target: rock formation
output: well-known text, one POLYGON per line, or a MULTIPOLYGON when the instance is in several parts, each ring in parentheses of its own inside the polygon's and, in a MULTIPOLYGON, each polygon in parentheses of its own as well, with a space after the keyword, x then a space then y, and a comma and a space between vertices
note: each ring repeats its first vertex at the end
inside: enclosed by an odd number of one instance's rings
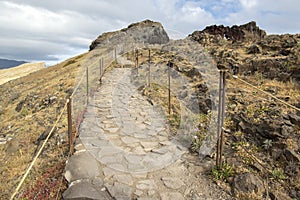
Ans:
POLYGON ((279 35, 267 35, 265 31, 260 29, 254 21, 240 26, 235 25, 231 27, 220 25, 221 26, 214 25, 206 27, 203 31, 195 31, 188 37, 198 42, 207 48, 215 59, 220 65, 227 66, 227 68, 238 67, 241 74, 247 75, 248 74, 253 74, 256 72, 261 73, 265 78, 276 79, 280 81, 288 81, 291 79, 296 83, 300 81, 300 60, 299 51, 300 35, 298 34, 293 35, 289 34, 279 35))
POLYGON ((265 31, 260 29, 256 24, 257 23, 253 21, 246 24, 239 26, 235 25, 231 27, 227 26, 219 25, 220 26, 215 25, 209 26, 204 29, 204 30, 200 31, 196 31, 189 36, 193 39, 197 41, 201 41, 205 36, 203 35, 207 34, 211 35, 218 36, 221 38, 224 38, 233 42, 240 41, 242 41, 252 39, 262 39, 266 36, 266 32, 265 31))
POLYGON ((169 38, 162 25, 158 22, 154 22, 150 20, 145 20, 145 21, 134 23, 123 29, 119 31, 105 33, 101 35, 95 40, 94 40, 90 46, 90 50, 92 50, 101 45, 105 45, 109 43, 116 44, 126 41, 127 42, 139 42, 151 44, 164 44, 168 42, 169 38))
MULTIPOLYGON (((227 115, 226 119, 232 124, 226 128, 229 128, 232 134, 228 135, 227 141, 231 140, 231 146, 237 145, 238 147, 243 146, 241 151, 237 150, 235 157, 242 157, 246 155, 241 152, 245 149, 253 155, 255 155, 266 164, 262 167, 256 162, 247 163, 246 159, 227 156, 228 161, 236 166, 247 168, 255 172, 247 173, 237 173, 231 183, 235 196, 239 199, 254 198, 253 194, 260 199, 268 192, 271 199, 284 199, 299 198, 299 178, 300 172, 299 168, 300 164, 299 145, 300 112, 294 109, 289 109, 272 99, 266 100, 266 95, 260 100, 256 90, 248 88, 245 90, 242 85, 237 86, 235 85, 227 86, 227 106, 226 111, 227 115), (264 191, 261 181, 266 178, 262 174, 270 174, 267 176, 285 183, 280 186, 274 181, 269 182, 270 191, 264 191), (256 146, 262 150, 254 150, 249 146, 256 146), (242 136, 231 136, 238 133, 242 136), (265 168, 269 168, 267 173, 265 168), (245 142, 249 147, 242 143, 245 142)), ((298 108, 300 107, 298 95, 300 76, 300 34, 267 35, 265 31, 260 29, 255 22, 251 22, 244 25, 228 27, 215 25, 209 26, 201 31, 196 31, 189 35, 189 38, 203 45, 213 57, 218 66, 224 67, 230 70, 237 69, 237 75, 266 91, 293 105, 298 108)), ((228 81, 238 84, 232 80, 228 81)))

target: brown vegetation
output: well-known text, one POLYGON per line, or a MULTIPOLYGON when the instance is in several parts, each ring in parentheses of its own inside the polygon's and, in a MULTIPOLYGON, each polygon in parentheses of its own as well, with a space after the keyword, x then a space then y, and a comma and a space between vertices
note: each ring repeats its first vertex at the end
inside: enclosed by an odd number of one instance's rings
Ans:
MULTIPOLYGON (((40 146, 52 127, 64 105, 67 97, 71 94, 73 89, 75 80, 80 66, 86 55, 84 54, 63 62, 55 66, 43 69, 2 85, 0 89, 1 93, 0 102, 0 118, 1 122, 0 127, 1 132, 0 137, 2 143, 0 146, 0 181, 6 184, 1 184, 0 189, 0 199, 8 199, 13 193, 40 146)), ((66 133, 67 129, 67 115, 64 114, 53 134, 22 187, 18 197, 25 199, 32 199, 36 198, 40 199, 56 197, 66 186, 62 176, 66 159, 68 154, 66 133)))

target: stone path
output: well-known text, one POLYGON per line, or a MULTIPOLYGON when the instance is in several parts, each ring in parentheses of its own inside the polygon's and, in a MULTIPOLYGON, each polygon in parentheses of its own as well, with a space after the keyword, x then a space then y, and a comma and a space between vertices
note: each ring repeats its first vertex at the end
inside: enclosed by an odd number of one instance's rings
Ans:
POLYGON ((189 199, 230 199, 223 191, 214 192, 215 188, 212 184, 200 183, 201 193, 197 183, 202 180, 208 182, 202 177, 196 177, 196 174, 201 172, 202 167, 196 169, 194 164, 186 164, 186 149, 171 139, 162 113, 159 108, 152 105, 142 96, 131 82, 131 68, 115 68, 104 75, 101 86, 88 106, 84 120, 79 129, 79 138, 76 145, 76 152, 68 161, 66 168, 65 176, 69 183, 69 187, 63 194, 64 199, 116 199, 125 200, 136 199, 140 200, 153 199, 172 200, 189 199), (194 179, 194 183, 190 181, 194 179))

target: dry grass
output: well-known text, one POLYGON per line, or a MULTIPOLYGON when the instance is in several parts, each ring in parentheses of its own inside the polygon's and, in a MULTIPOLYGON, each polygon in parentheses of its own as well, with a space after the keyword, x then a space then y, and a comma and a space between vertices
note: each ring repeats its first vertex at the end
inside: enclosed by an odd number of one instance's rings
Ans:
POLYGON ((167 117, 170 127, 172 133, 175 134, 180 124, 180 116, 181 110, 180 103, 172 93, 171 96, 171 100, 170 115, 168 112, 168 106, 169 108, 168 101, 168 88, 166 88, 156 84, 151 84, 150 87, 145 88, 144 93, 144 95, 148 97, 150 99, 156 104, 161 105, 167 117))
MULTIPOLYGON (((36 150, 41 146, 35 143, 43 132, 48 133, 51 126, 52 126, 64 105, 67 97, 73 89, 75 80, 81 64, 84 60, 86 53, 68 60, 55 66, 43 69, 7 83, 3 84, 0 89, 2 95, 0 98, 0 119, 2 123, 0 125, 0 138, 12 139, 5 144, 0 145, 0 181, 7 184, 0 184, 0 199, 8 199, 13 192, 32 159, 36 150), (16 112, 16 107, 21 104, 19 102, 23 102, 20 110, 16 112), (49 102, 49 97, 55 97, 54 102, 49 102)), ((47 180, 54 180, 61 181, 64 163, 67 157, 66 133, 67 129, 66 120, 66 114, 64 114, 54 133, 30 174, 22 188, 18 198, 24 194, 29 194, 35 196, 44 188, 51 185, 47 180), (56 169, 56 173, 54 173, 45 179, 43 176, 47 171, 56 169), (38 182, 43 185, 38 187, 34 186, 38 182)), ((50 188, 49 190, 59 194, 58 188, 50 188)), ((23 196, 24 200, 29 198, 23 196)))
MULTIPOLYGON (((299 103, 300 96, 299 87, 292 81, 288 82, 284 82, 262 78, 258 73, 253 76, 248 76, 246 81, 278 98, 287 102, 292 105, 299 103)), ((262 108, 263 106, 271 103, 275 103, 281 106, 283 113, 291 112, 295 112, 295 110, 285 105, 278 102, 271 97, 256 90, 249 86, 243 84, 231 78, 228 83, 229 83, 228 87, 230 91, 233 88, 243 91, 243 96, 251 101, 255 101, 258 103, 254 105, 249 105, 249 110, 250 112, 252 107, 258 107, 262 108), (236 85, 240 87, 236 88, 236 85)), ((257 112, 257 110, 253 110, 253 112, 257 112)))
MULTIPOLYGON (((243 116, 248 123, 253 124, 253 126, 260 124, 265 118, 275 122, 277 120, 281 121, 282 117, 289 113, 296 113, 296 110, 277 101, 271 97, 243 84, 235 79, 229 79, 227 83, 228 99, 228 113, 243 113, 243 116), (238 104, 236 106, 230 107, 235 104, 238 104), (233 96, 235 100, 231 101, 233 96)), ((258 158, 264 167, 262 167, 270 172, 267 172, 258 170, 262 178, 266 180, 266 176, 272 177, 271 171, 276 167, 284 167, 284 163, 279 160, 273 160, 269 155, 267 150, 263 147, 253 141, 258 140, 254 136, 241 132, 237 132, 235 135, 238 141, 234 140, 229 148, 234 149, 234 158, 239 162, 238 172, 241 173, 250 171, 252 172, 258 164, 249 154, 258 158)), ((263 78, 258 74, 247 77, 247 81, 261 89, 292 105, 296 105, 299 104, 300 94, 299 88, 292 82, 283 82, 263 78)), ((288 178, 290 179, 271 180, 269 184, 273 191, 280 189, 285 190, 286 194, 292 188, 298 191, 299 187, 299 178, 299 174, 288 178)), ((278 138, 272 139, 271 146, 280 142, 291 149, 298 149, 299 135, 299 128, 294 126, 297 133, 289 133, 284 139, 278 138)), ((227 123, 227 128, 235 130, 235 126, 231 123, 227 123)), ((245 195, 241 197, 245 199, 255 199, 254 197, 245 195)), ((232 157, 229 152, 227 157, 232 157)), ((233 119, 227 119, 228 122, 233 119)), ((259 141, 262 143, 265 141, 259 141)))
POLYGON ((42 69, 45 68, 45 63, 43 62, 39 62, 41 63, 26 63, 19 66, 13 68, 5 69, 0 70, 0 85, 5 83, 11 80, 13 80, 29 74, 42 69))

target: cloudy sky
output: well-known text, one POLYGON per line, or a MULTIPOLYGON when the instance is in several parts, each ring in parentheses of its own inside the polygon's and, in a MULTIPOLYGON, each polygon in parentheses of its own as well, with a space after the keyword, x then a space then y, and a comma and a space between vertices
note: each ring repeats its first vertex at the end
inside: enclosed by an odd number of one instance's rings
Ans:
POLYGON ((266 30, 268 34, 296 33, 300 33, 300 0, 113 0, 10 0, 0 0, 0 58, 4 58, 31 61, 45 61, 49 64, 53 64, 57 62, 80 53, 87 51, 91 41, 104 32, 120 29, 126 27, 131 23, 148 19, 161 22, 164 26, 171 36, 182 37, 196 30, 202 30, 205 26, 215 24, 222 24, 226 25, 243 24, 254 20, 262 29, 266 30))

